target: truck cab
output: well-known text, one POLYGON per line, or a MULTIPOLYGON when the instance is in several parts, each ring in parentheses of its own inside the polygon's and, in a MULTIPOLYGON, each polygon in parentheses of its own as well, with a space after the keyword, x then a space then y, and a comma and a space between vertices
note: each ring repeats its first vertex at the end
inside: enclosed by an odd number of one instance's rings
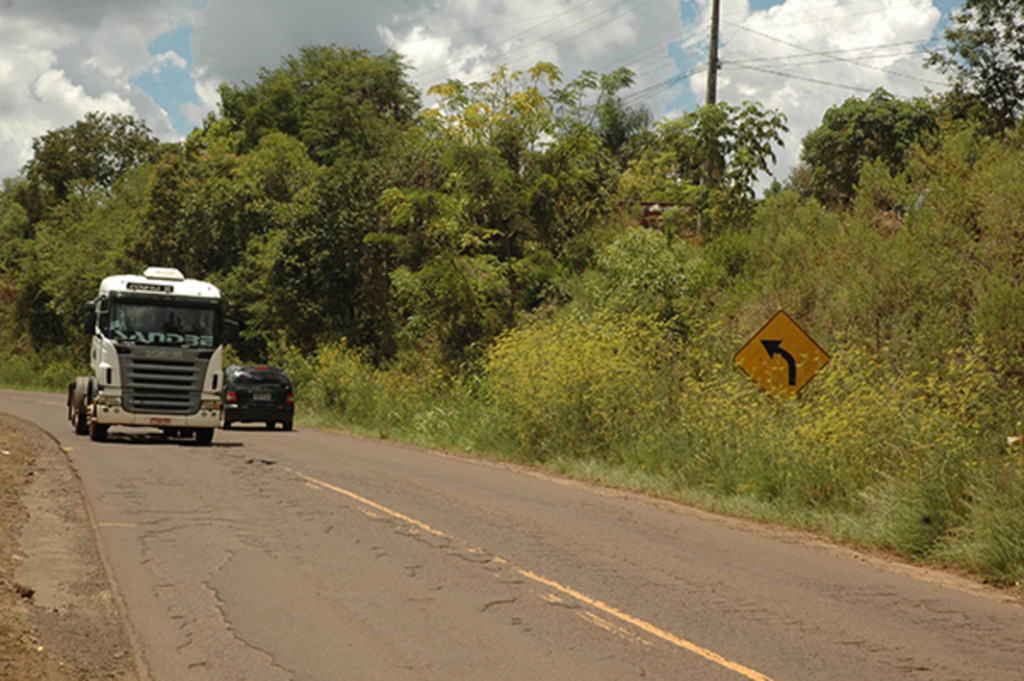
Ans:
POLYGON ((187 278, 177 269, 149 267, 142 275, 109 276, 102 281, 97 296, 86 305, 85 330, 91 337, 90 360, 92 375, 78 378, 68 387, 68 415, 78 434, 88 434, 94 441, 106 440, 110 426, 160 428, 167 436, 194 437, 199 444, 210 444, 220 419, 224 344, 234 336, 238 326, 224 319, 220 289, 209 283, 187 278))

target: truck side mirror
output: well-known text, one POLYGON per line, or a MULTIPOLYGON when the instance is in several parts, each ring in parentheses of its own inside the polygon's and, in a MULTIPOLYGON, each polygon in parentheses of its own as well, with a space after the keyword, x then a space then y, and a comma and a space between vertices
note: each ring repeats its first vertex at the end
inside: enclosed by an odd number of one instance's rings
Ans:
POLYGON ((237 342, 239 337, 239 322, 234 320, 226 319, 224 321, 224 327, 225 343, 233 344, 237 342))
POLYGON ((85 304, 84 331, 86 335, 91 336, 95 333, 96 320, 95 303, 94 301, 90 301, 85 304))

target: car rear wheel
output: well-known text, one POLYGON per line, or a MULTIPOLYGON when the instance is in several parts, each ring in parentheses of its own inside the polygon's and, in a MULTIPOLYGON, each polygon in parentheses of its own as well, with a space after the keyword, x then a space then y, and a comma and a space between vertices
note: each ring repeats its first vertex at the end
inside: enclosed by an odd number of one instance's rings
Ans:
POLYGON ((291 421, 284 421, 283 423, 282 421, 282 426, 283 430, 287 431, 291 431, 293 427, 293 422, 291 421))
POLYGON ((275 426, 275 422, 273 421, 270 421, 266 422, 266 429, 271 430, 273 430, 275 426))

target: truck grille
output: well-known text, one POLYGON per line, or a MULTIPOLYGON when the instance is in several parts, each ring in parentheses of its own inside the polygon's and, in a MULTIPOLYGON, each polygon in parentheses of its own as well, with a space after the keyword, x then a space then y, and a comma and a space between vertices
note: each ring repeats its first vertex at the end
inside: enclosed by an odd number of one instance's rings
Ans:
POLYGON ((125 410, 132 413, 149 414, 190 415, 199 411, 202 386, 208 363, 208 357, 201 357, 199 352, 183 349, 136 349, 132 353, 119 355, 122 381, 122 405, 125 410))

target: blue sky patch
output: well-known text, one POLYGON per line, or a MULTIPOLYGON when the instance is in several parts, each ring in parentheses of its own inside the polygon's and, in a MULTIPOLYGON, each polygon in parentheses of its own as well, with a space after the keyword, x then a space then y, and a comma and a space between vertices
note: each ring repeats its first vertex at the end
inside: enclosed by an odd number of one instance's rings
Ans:
POLYGON ((185 137, 195 126, 181 111, 181 105, 185 103, 200 103, 191 74, 192 64, 192 56, 190 44, 192 25, 186 25, 174 29, 160 36, 150 44, 149 51, 153 58, 153 63, 150 69, 132 81, 132 85, 138 87, 150 95, 155 102, 166 111, 176 131, 185 137))

